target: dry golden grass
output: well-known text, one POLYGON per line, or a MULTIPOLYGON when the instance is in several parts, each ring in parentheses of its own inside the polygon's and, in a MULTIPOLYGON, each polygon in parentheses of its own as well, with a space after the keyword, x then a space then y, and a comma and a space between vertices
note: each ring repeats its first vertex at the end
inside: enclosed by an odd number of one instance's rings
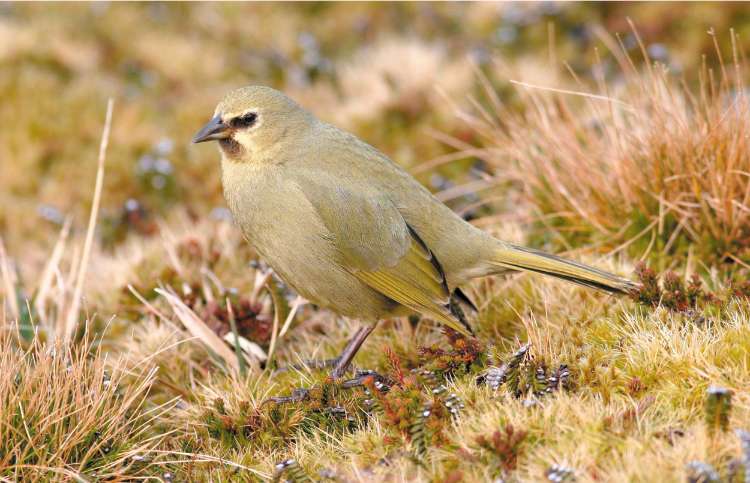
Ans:
MULTIPOLYGON (((28 356, 13 344, 14 331, 6 330, 0 385, 12 398, 4 408, 22 405, 28 428, 40 428, 59 437, 34 453, 39 444, 25 436, 23 420, 16 416, 13 446, 24 449, 30 477, 57 478, 92 477, 92 468, 108 469, 116 479, 131 475, 129 455, 152 452, 160 463, 136 467, 143 474, 162 476, 166 471, 191 480, 261 479, 273 475, 275 464, 292 457, 303 472, 313 476, 326 469, 350 481, 439 480, 460 474, 466 482, 504 475, 524 481, 540 480, 554 463, 569 467, 582 482, 607 476, 617 480, 682 480, 687 462, 698 459, 727 472, 727 461, 740 455, 739 443, 731 430, 749 426, 750 410, 746 382, 750 361, 749 305, 738 299, 719 312, 706 311, 699 316, 651 309, 536 276, 480 281, 471 288, 480 310, 476 325, 481 339, 493 344, 502 359, 519 347, 518 338, 531 342, 532 366, 569 364, 572 390, 541 398, 527 394, 517 400, 503 385, 497 392, 476 385, 474 370, 445 382, 466 406, 443 430, 448 443, 429 447, 418 465, 412 441, 375 414, 363 417, 353 428, 322 416, 305 403, 280 406, 277 413, 263 403, 268 397, 289 394, 294 387, 327 385, 322 372, 306 368, 277 375, 254 368, 244 376, 213 363, 204 343, 190 334, 172 314, 169 303, 144 289, 143 276, 179 262, 180 276, 160 281, 199 280, 207 248, 186 255, 181 247, 214 241, 238 261, 244 259, 240 237, 224 222, 191 226, 183 222, 173 225, 171 239, 144 251, 127 278, 149 297, 148 306, 127 297, 123 312, 138 311, 138 324, 123 332, 108 330, 101 346, 127 356, 127 360, 109 359, 105 366, 103 354, 78 345, 70 359, 54 355, 36 342, 28 356), (121 441, 119 456, 81 468, 75 456, 54 459, 56 445, 72 426, 81 429, 71 441, 93 445, 85 436, 112 421, 110 440, 121 441), (734 391, 728 430, 711 430, 705 423, 706 389, 715 384, 734 391), (512 470, 505 469, 505 453, 483 448, 477 441, 509 426, 526 435, 517 446, 518 458, 512 470), (39 404, 58 404, 57 413, 83 422, 58 427, 42 417, 39 404), (107 392, 105 368, 119 391, 107 392), (147 432, 138 422, 156 418, 147 432), (14 374, 32 374, 17 385, 14 374), (178 398, 177 409, 161 406, 178 398), (90 407, 91 413, 72 408, 90 407)), ((281 365, 336 355, 357 326, 326 313, 305 309, 279 344, 278 360, 281 365)), ((423 321, 414 328, 404 320, 383 323, 356 360, 358 366, 388 372, 389 363, 383 348, 392 349, 408 368, 420 361, 417 346, 446 345, 438 327, 423 321)), ((248 280, 247 270, 218 260, 212 268, 217 278, 231 287, 235 281, 248 280)), ((331 402, 359 414, 364 396, 345 391, 331 402)), ((624 273, 630 269, 608 262, 604 268, 624 273)), ((202 313, 201 303, 190 302, 196 313, 202 313)))
MULTIPOLYGON (((553 396, 516 398, 503 388, 496 392, 476 385, 474 374, 458 377, 447 383, 450 392, 455 392, 466 406, 446 429, 449 443, 429 448, 420 465, 414 461, 414 445, 377 416, 369 416, 366 425, 350 431, 325 424, 303 404, 284 406, 280 413, 259 412, 265 399, 289 392, 292 387, 326 384, 320 373, 309 369, 281 376, 255 375, 243 377, 215 375, 196 387, 173 424, 182 428, 192 450, 268 473, 281 461, 292 457, 308 476, 329 470, 348 481, 434 481, 460 473, 465 481, 487 480, 503 474, 525 481, 540 480, 555 463, 571 468, 580 481, 594 481, 605 477, 620 481, 679 481, 685 478, 687 463, 696 459, 713 465, 726 475, 728 460, 741 456, 739 441, 730 429, 746 427, 750 418, 750 404, 745 381, 750 362, 748 302, 739 302, 698 325, 692 316, 634 308, 630 303, 615 303, 579 288, 531 277, 517 280, 489 305, 481 298, 480 330, 483 339, 494 341, 503 355, 516 349, 515 335, 522 334, 530 342, 535 363, 569 363, 576 389, 553 396), (476 439, 509 426, 528 433, 520 444, 517 464, 511 472, 502 471, 501 456, 481 448, 476 439), (715 384, 733 391, 728 431, 713 429, 705 423, 707 388, 715 384), (512 337, 486 336, 497 331, 501 313, 517 313, 512 337), (234 432, 245 427, 250 436, 234 432), (267 426, 274 416, 279 426, 267 426)), ((379 347, 391 347, 406 361, 416 357, 415 346, 440 341, 438 329, 422 324, 414 336, 405 322, 380 329, 357 360, 360 365, 381 369, 386 365, 379 347)), ((321 348, 319 336, 293 330, 292 351, 283 354, 282 361, 298 362, 296 354, 329 357, 337 353, 332 341, 344 342, 346 334, 329 331, 321 348)), ((202 469, 214 478, 235 478, 248 474, 218 462, 202 469)))
POLYGON ((144 468, 158 459, 155 451, 169 435, 154 429, 157 422, 174 403, 159 406, 148 403, 148 393, 155 380, 155 371, 148 365, 141 364, 135 371, 125 373, 117 360, 109 360, 94 346, 96 341, 86 340, 71 350, 59 343, 46 345, 34 340, 28 349, 21 348, 15 339, 20 336, 9 321, 5 321, 4 328, 0 336, 0 439, 0 477, 7 481, 64 480, 87 481, 88 476, 110 480, 120 480, 144 474, 144 468))
MULTIPOLYGON (((686 80, 669 72, 667 66, 652 62, 642 45, 645 67, 638 67, 626 51, 613 47, 621 72, 620 81, 613 85, 601 79, 592 93, 582 82, 564 89, 548 84, 515 82, 523 111, 515 112, 500 103, 493 92, 488 93, 490 107, 464 116, 486 145, 484 151, 478 154, 501 180, 513 180, 536 210, 540 242, 554 241, 566 248, 594 242, 613 252, 627 249, 636 257, 685 256, 689 252, 697 257, 692 261, 702 268, 717 261, 743 264, 750 252, 750 148, 747 135, 750 106, 746 93, 746 67, 736 47, 732 58, 717 71, 704 65, 695 79, 686 80), (549 241, 550 230, 563 236, 549 241)), ((605 44, 616 45, 614 39, 605 37, 605 44)))

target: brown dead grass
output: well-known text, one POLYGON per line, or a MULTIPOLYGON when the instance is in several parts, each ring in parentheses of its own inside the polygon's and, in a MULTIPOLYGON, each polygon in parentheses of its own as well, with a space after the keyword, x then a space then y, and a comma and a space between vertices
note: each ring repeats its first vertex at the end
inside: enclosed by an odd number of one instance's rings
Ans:
MULTIPOLYGON (((613 47, 621 72, 616 83, 601 81, 592 91, 580 81, 567 89, 515 81, 523 111, 510 111, 488 90, 489 108, 480 108, 477 113, 463 116, 486 144, 480 155, 500 179, 514 181, 521 189, 525 199, 536 208, 537 242, 550 242, 541 232, 558 231, 564 247, 594 242, 613 253, 627 248, 635 257, 698 254, 702 263, 746 261, 750 248, 750 102, 746 94, 746 67, 736 49, 731 60, 717 72, 704 64, 693 84, 670 73, 666 66, 651 62, 643 48, 646 66, 639 69, 625 52, 613 47)), ((614 39, 607 39, 610 45, 616 45, 614 39)))
POLYGON ((84 481, 90 477, 119 480, 139 476, 157 455, 153 452, 169 434, 154 431, 154 424, 173 404, 156 406, 147 402, 148 393, 155 380, 155 371, 148 365, 142 365, 128 374, 116 360, 108 361, 89 339, 71 350, 61 344, 49 345, 33 342, 27 350, 17 344, 17 333, 10 322, 5 322, 0 337, 0 476, 14 481, 51 480, 66 480, 84 481))

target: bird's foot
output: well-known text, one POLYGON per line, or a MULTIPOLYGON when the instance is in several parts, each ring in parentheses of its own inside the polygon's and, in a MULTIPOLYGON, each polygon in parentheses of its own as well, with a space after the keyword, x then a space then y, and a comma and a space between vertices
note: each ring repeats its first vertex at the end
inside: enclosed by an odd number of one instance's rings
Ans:
MULTIPOLYGON (((393 383, 386 377, 372 370, 356 370, 353 379, 342 380, 332 377, 334 383, 338 385, 341 389, 352 389, 365 386, 368 379, 372 379, 375 389, 381 392, 387 392, 393 383)), ((307 401, 311 399, 314 387, 308 388, 303 387, 294 389, 290 395, 271 397, 265 400, 262 405, 271 402, 277 404, 297 403, 307 401)))
POLYGON ((350 389, 360 387, 364 387, 367 380, 372 379, 374 385, 377 390, 383 392, 387 392, 393 383, 390 379, 372 370, 357 370, 355 373, 355 377, 341 382, 340 386, 344 389, 350 389))
POLYGON ((281 396, 271 397, 265 400, 261 405, 265 405, 266 403, 271 402, 277 404, 296 403, 305 401, 309 399, 310 395, 310 389, 306 388, 297 388, 293 390, 291 395, 285 396, 281 396))

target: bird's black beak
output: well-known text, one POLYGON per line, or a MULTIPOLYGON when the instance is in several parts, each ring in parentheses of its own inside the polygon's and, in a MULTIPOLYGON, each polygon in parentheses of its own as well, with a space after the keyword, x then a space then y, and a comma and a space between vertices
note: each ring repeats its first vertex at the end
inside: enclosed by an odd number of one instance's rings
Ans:
POLYGON ((192 141, 194 143, 199 143, 207 141, 222 139, 229 137, 229 126, 222 122, 221 118, 217 115, 210 120, 206 125, 197 132, 192 141))

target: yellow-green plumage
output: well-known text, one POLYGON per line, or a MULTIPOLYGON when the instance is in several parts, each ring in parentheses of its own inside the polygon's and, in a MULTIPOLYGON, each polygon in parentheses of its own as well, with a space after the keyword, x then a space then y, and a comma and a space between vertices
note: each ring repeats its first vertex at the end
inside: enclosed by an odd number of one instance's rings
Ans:
POLYGON ((361 140, 319 120, 279 92, 269 88, 251 86, 233 92, 217 107, 214 128, 200 132, 196 140, 219 139, 222 152, 222 179, 227 202, 246 239, 289 285, 310 300, 346 316, 371 321, 412 312, 419 312, 466 334, 467 329, 448 307, 454 289, 474 278, 514 270, 535 271, 613 292, 625 292, 634 286, 629 280, 547 254, 507 244, 493 238, 461 219, 390 159, 361 140), (251 123, 233 125, 233 119, 252 119, 248 113, 258 117, 251 123))

